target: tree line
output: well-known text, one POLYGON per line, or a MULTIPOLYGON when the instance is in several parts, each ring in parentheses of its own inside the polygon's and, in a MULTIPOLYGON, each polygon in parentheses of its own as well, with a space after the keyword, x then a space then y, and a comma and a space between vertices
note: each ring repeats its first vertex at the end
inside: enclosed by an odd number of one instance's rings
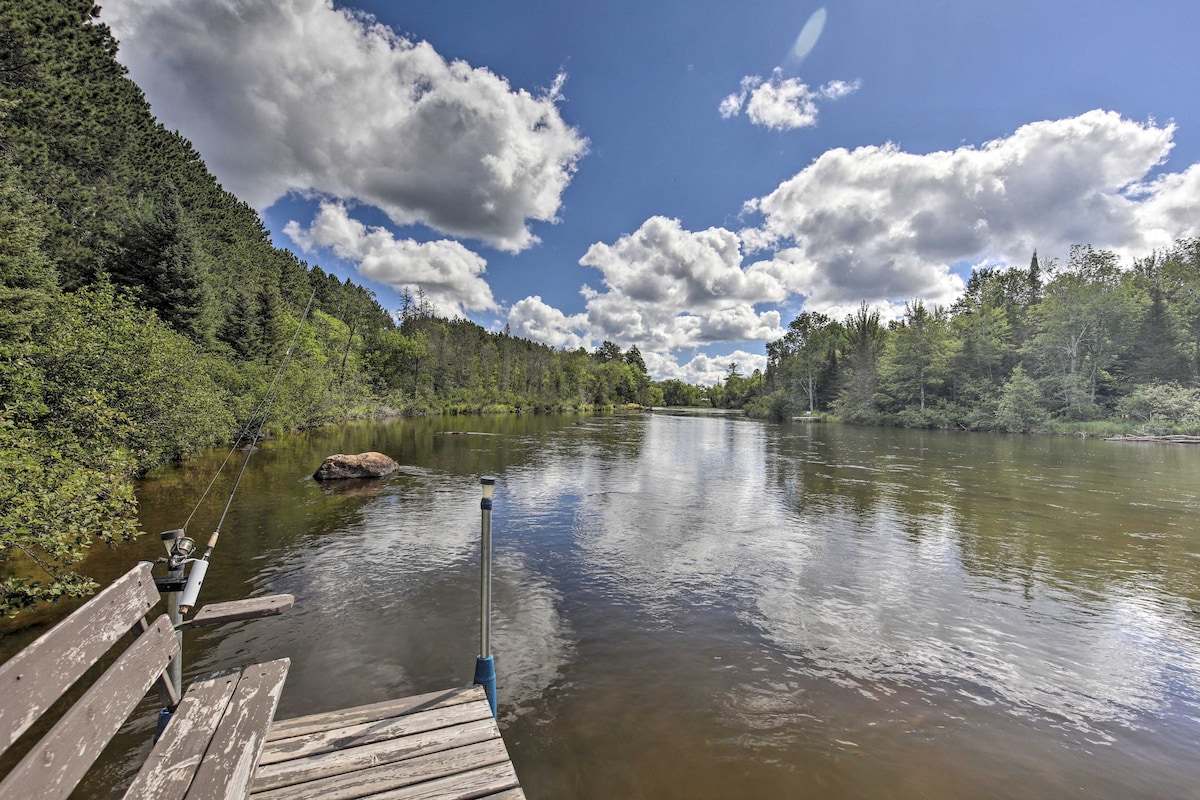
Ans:
POLYGON ((828 413, 845 422, 1000 431, 1128 430, 1132 427, 1150 433, 1200 431, 1200 239, 1186 239, 1124 267, 1115 253, 1083 245, 1072 246, 1066 263, 1040 263, 1035 252, 1028 268, 975 269, 961 297, 948 307, 930 306, 919 300, 907 302, 903 318, 886 324, 866 303, 840 321, 816 312, 803 312, 790 323, 785 337, 768 344, 768 365, 759 391, 743 404, 753 413, 774 418, 828 413))

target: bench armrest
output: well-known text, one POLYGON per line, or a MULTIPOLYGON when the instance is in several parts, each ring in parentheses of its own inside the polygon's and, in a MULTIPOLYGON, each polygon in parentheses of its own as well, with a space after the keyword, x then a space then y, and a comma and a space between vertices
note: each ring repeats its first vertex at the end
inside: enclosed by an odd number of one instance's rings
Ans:
POLYGON ((294 603, 294 596, 289 594, 280 594, 207 605, 199 609, 193 617, 178 624, 175 630, 183 630, 225 623, 278 615, 292 607, 294 603))

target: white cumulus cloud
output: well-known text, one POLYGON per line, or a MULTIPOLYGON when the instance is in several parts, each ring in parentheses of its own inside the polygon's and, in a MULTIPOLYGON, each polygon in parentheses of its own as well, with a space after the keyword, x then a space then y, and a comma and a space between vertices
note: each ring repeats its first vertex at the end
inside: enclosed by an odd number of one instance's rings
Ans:
POLYGON ((593 345, 587 333, 587 318, 585 314, 568 315, 544 302, 540 296, 530 296, 516 303, 510 308, 507 319, 509 327, 514 335, 560 348, 574 350, 580 347, 589 348, 593 345))
POLYGON ((322 193, 378 206, 397 224, 422 223, 446 234, 477 239, 512 253, 537 243, 529 221, 555 221, 565 190, 588 143, 558 112, 563 76, 539 94, 516 88, 489 70, 445 59, 427 42, 408 39, 363 13, 335 7, 330 0, 187 2, 183 0, 123 0, 105 5, 102 17, 120 41, 119 57, 146 94, 160 120, 187 133, 224 186, 261 211, 290 191, 322 193))
POLYGON ((682 364, 677 356, 667 353, 643 353, 649 373, 657 380, 677 379, 686 383, 710 386, 724 382, 731 364, 736 364, 738 373, 744 377, 750 377, 755 370, 765 371, 767 360, 764 355, 747 352, 743 350, 736 350, 724 355, 698 354, 682 364))
POLYGON ((721 227, 695 232, 685 230, 679 220, 655 215, 645 221, 636 232, 620 237, 615 244, 594 243, 580 261, 582 265, 597 268, 602 274, 606 285, 631 300, 671 305, 676 309, 702 310, 723 307, 736 300, 751 303, 783 300, 787 293, 777 279, 757 264, 744 268, 739 235, 721 227))
POLYGON ((1073 118, 1027 124, 1009 136, 974 147, 924 154, 907 153, 894 145, 829 150, 766 196, 746 203, 746 211, 764 215, 760 230, 742 236, 760 247, 773 242, 779 249, 762 268, 790 291, 805 295, 807 307, 821 310, 916 297, 940 303, 952 301, 964 287, 951 268, 964 263, 1027 264, 1035 247, 1041 255, 1064 255, 1071 243, 1088 243, 1129 255, 1142 255, 1179 237, 1200 233, 1200 166, 1147 181, 1148 174, 1165 160, 1171 149, 1174 126, 1128 121, 1114 112, 1096 110, 1073 118))
POLYGON ((777 311, 756 312, 755 304, 783 301, 789 292, 765 261, 744 266, 740 239, 736 233, 719 227, 696 232, 685 230, 677 220, 658 216, 649 218, 636 232, 619 238, 614 244, 593 243, 579 263, 599 270, 603 277, 604 291, 584 286, 588 320, 594 338, 636 343, 645 350, 674 350, 712 342, 762 340, 782 335, 777 311))
POLYGON ((1181 173, 1170 173, 1162 175, 1150 182, 1134 188, 1129 194, 1133 197, 1144 198, 1136 210, 1137 227, 1141 234, 1143 249, 1168 247, 1175 239, 1183 236, 1196 235, 1200 230, 1200 164, 1194 164, 1181 173))
MULTIPOLYGON (((584 313, 568 315, 544 302, 540 296, 527 297, 510 308, 508 323, 513 332, 554 346, 573 348, 609 340, 625 348, 636 344, 647 360, 649 370, 655 378, 678 377, 711 382, 717 368, 697 355, 689 368, 680 367, 673 353, 713 344, 774 340, 784 334, 780 312, 773 309, 760 311, 755 306, 783 301, 790 295, 789 287, 778 277, 786 267, 766 260, 745 264, 739 235, 722 227, 689 232, 676 219, 657 216, 646 220, 637 231, 619 238, 614 244, 594 243, 579 263, 599 270, 603 284, 600 290, 586 285, 581 290, 586 306, 584 313)), ((746 374, 765 366, 765 357, 742 353, 734 360, 749 365, 746 374)), ((720 371, 729 365, 726 357, 720 371)))
POLYGON ((438 313, 450 317, 463 317, 466 311, 493 311, 498 309, 489 286, 483 278, 487 261, 457 242, 446 240, 420 242, 410 239, 397 239, 387 228, 367 226, 352 218, 343 204, 323 202, 310 226, 304 229, 297 221, 289 221, 284 232, 308 254, 324 247, 340 258, 354 263, 358 272, 364 277, 400 290, 422 291, 438 313))
POLYGON ((797 78, 784 78, 781 70, 777 68, 768 80, 756 75, 742 78, 740 90, 725 97, 721 102, 718 109, 722 117, 728 119, 744 112, 752 123, 774 130, 781 131, 816 126, 819 114, 818 101, 840 99, 858 90, 861 85, 858 80, 851 82, 835 80, 815 89, 797 78))

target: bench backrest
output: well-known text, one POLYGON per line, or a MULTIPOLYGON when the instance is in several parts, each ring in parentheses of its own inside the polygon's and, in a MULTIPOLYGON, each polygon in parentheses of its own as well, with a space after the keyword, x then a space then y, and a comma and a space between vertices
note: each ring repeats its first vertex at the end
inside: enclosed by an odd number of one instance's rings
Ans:
POLYGON ((0 783, 0 798, 65 798, 72 791, 113 736, 160 676, 179 648, 178 637, 166 614, 147 626, 144 616, 160 599, 148 564, 140 564, 123 576, 0 667, 0 755, 5 751, 92 666, 131 630, 138 636, 0 783))

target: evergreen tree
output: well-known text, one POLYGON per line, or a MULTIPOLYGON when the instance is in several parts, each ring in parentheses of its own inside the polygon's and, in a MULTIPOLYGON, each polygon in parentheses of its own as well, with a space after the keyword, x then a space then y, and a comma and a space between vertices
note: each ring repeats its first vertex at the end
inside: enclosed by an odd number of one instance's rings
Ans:
POLYGON ((1038 258, 1036 248, 1033 253, 1027 277, 1028 293, 1025 299, 1025 305, 1028 306, 1038 302, 1041 298, 1042 286, 1041 269, 1038 258))
POLYGON ((208 337, 204 326, 208 295, 204 279, 178 197, 178 190, 168 178, 160 183, 156 199, 145 204, 134 226, 124 238, 118 260, 110 266, 114 283, 128 288, 172 327, 198 341, 205 341, 208 337))
POLYGON ((43 247, 48 232, 42 221, 49 211, 10 177, 8 162, 0 158, 0 354, 6 353, 11 343, 27 337, 41 309, 57 289, 56 273, 43 247))
POLYGON ((611 361, 622 359, 622 354, 620 348, 616 343, 606 340, 595 352, 595 357, 598 362, 602 364, 611 361))
POLYGON ((1188 378, 1187 362, 1181 355, 1174 324, 1168 313, 1161 283, 1161 270, 1156 256, 1151 256, 1135 264, 1135 273, 1143 280, 1149 300, 1133 343, 1129 359, 1126 378, 1135 385, 1184 381, 1188 378))
POLYGON ((903 323, 894 327, 888 338, 889 345, 879 370, 884 386, 892 395, 908 404, 917 403, 923 411, 931 394, 943 386, 949 376, 949 368, 960 344, 952 338, 947 324, 948 316, 943 308, 935 308, 931 313, 921 300, 906 303, 906 318, 903 323))
POLYGON ((846 376, 835 404, 835 412, 845 420, 852 422, 873 422, 877 420, 876 395, 878 391, 878 358, 886 338, 886 331, 882 324, 879 312, 871 310, 864 301, 855 313, 847 317, 843 328, 846 356, 844 364, 846 376))

